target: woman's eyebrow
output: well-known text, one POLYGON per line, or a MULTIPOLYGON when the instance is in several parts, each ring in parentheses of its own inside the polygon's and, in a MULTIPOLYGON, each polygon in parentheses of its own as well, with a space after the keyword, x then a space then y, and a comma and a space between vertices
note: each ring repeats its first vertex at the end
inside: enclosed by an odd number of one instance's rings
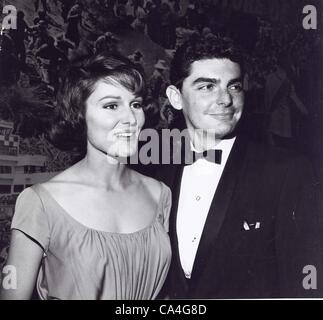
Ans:
POLYGON ((99 101, 106 99, 114 99, 119 100, 122 98, 119 96, 108 95, 106 96, 105 96, 99 99, 99 101))

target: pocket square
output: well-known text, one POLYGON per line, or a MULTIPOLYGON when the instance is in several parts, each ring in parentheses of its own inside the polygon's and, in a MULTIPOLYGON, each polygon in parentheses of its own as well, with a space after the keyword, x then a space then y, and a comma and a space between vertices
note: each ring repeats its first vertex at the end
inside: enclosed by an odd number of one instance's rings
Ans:
POLYGON ((244 220, 243 225, 244 230, 248 231, 250 230, 259 229, 260 227, 260 222, 250 223, 249 224, 246 220, 245 222, 244 220))

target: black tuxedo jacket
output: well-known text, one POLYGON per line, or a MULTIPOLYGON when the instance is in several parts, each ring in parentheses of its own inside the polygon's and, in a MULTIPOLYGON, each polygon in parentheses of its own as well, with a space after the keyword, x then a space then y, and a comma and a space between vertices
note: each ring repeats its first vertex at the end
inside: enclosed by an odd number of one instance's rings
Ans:
POLYGON ((304 297, 321 296, 320 280, 321 272, 318 220, 319 213, 315 205, 313 189, 314 184, 312 171, 305 158, 291 154, 285 151, 253 143, 243 137, 238 137, 233 146, 208 213, 196 256, 190 281, 186 279, 182 270, 179 256, 176 229, 176 218, 183 165, 161 165, 154 176, 169 186, 172 191, 172 209, 170 219, 170 234, 173 256, 168 278, 164 287, 163 293, 174 299, 290 297, 304 297), (318 281, 316 289, 305 289, 303 285, 308 274, 303 272, 303 268, 308 265, 314 265, 318 274, 312 274, 314 282, 318 281), (255 228, 256 222, 260 223, 259 228, 255 228), (246 222, 250 228, 246 228, 246 222))

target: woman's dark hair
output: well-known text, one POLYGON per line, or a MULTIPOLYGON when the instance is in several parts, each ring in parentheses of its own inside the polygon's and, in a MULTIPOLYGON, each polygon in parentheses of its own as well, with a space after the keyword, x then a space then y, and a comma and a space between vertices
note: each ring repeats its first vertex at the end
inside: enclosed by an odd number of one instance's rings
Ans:
POLYGON ((118 54, 109 54, 103 52, 90 56, 81 58, 71 64, 67 69, 62 79, 57 96, 57 106, 55 120, 51 129, 48 133, 48 139, 57 147, 62 150, 77 151, 80 155, 85 155, 87 140, 87 130, 85 118, 86 108, 86 101, 93 92, 95 88, 95 84, 100 80, 116 82, 137 96, 143 97, 145 100, 146 94, 146 84, 144 76, 141 70, 128 59, 118 54))
POLYGON ((181 90, 184 79, 189 76, 191 69, 191 65, 196 61, 215 58, 220 59, 228 59, 239 64, 243 73, 244 63, 244 55, 240 48, 229 38, 212 35, 207 35, 206 37, 202 37, 194 35, 180 47, 177 50, 172 61, 170 71, 170 82, 181 90))

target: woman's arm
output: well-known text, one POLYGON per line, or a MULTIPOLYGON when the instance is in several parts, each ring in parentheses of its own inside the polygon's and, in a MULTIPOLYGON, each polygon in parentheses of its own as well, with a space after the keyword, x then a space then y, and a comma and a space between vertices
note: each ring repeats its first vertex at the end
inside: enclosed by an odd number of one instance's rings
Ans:
POLYGON ((2 271, 2 283, 0 286, 0 300, 25 300, 31 298, 35 285, 42 257, 44 252, 41 246, 31 239, 21 231, 14 229, 12 229, 11 241, 8 258, 3 270, 2 271), (6 277, 10 277, 10 285, 6 282, 6 277), (7 270, 11 270, 11 273, 4 273, 7 265, 7 270))

